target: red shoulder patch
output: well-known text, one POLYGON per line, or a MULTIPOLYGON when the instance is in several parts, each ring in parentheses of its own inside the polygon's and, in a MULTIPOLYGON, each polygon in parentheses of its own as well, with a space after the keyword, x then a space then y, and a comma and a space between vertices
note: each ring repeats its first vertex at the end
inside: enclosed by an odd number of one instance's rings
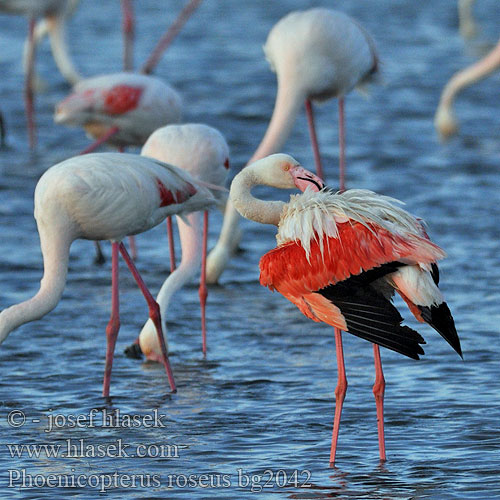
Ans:
POLYGON ((134 87, 126 85, 117 85, 109 90, 105 95, 104 104, 104 111, 110 114, 122 114, 130 111, 136 108, 143 92, 143 87, 134 87))
POLYGON ((160 179, 156 178, 156 182, 158 187, 161 202, 159 207, 164 207, 170 205, 184 202, 194 195, 197 191, 195 187, 191 184, 187 183, 185 190, 177 190, 175 194, 171 191, 164 185, 160 179))

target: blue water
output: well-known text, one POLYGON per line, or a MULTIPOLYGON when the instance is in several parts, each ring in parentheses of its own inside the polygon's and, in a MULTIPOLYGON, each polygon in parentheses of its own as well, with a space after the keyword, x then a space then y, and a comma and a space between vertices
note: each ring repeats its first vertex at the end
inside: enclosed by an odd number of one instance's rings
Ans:
MULTIPOLYGON (((292 304, 258 284, 258 257, 274 246, 274 229, 245 222, 242 248, 216 286, 210 286, 208 304, 209 353, 202 360, 197 287, 195 282, 178 293, 167 317, 173 367, 179 391, 171 396, 161 367, 125 358, 123 350, 136 336, 148 312, 133 280, 122 267, 121 328, 112 378, 110 403, 101 398, 106 326, 110 309, 110 263, 94 266, 92 245, 82 241, 73 244, 67 286, 60 304, 51 314, 12 333, 0 349, 0 485, 2 498, 148 498, 447 499, 500 498, 500 346, 499 339, 500 228, 500 129, 498 118, 499 73, 463 93, 455 106, 461 123, 461 135, 444 146, 438 142, 431 120, 443 85, 454 72, 483 54, 497 41, 500 6, 496 0, 479 0, 474 10, 480 26, 479 39, 467 44, 458 35, 454 0, 349 1, 336 6, 359 19, 375 37, 382 64, 383 83, 372 87, 369 99, 353 92, 347 99, 348 186, 368 188, 405 200, 408 209, 428 221, 430 234, 449 254, 441 265, 443 291, 455 317, 464 352, 463 362, 431 328, 406 318, 427 340, 424 359, 417 362, 382 349, 386 381, 386 434, 388 462, 379 463, 374 400, 371 391, 374 375, 371 345, 344 334, 345 357, 349 387, 342 417, 336 468, 328 468, 336 373, 333 329, 307 320, 292 304), (60 444, 56 457, 30 458, 26 449, 15 459, 7 445, 60 444), (138 427, 108 427, 101 420, 104 409, 135 419, 138 427), (84 454, 83 459, 63 456, 67 451, 84 454), (63 476, 72 488, 56 487, 63 476)), ((332 6, 325 0, 310 2, 296 0, 240 2, 205 0, 155 71, 179 90, 185 100, 185 120, 207 123, 223 131, 231 147, 232 174, 246 162, 263 135, 273 107, 276 84, 260 49, 271 26, 288 11, 315 5, 332 6)), ((36 99, 39 144, 35 155, 28 152, 22 97, 21 49, 27 25, 23 19, 0 15, 0 106, 8 126, 8 148, 0 151, 0 309, 30 297, 38 288, 42 266, 32 200, 37 179, 50 166, 81 151, 89 142, 81 131, 53 125, 53 107, 69 90, 54 66, 47 44, 42 45, 36 61, 47 88, 36 99)), ((86 1, 69 23, 68 36, 76 65, 85 76, 121 69, 120 3, 86 1)), ((162 30, 178 11, 182 2, 137 1, 136 66, 144 61, 162 30)), ((138 267, 155 293, 167 275, 168 255, 163 225, 138 238, 138 267)), ((331 182, 337 173, 336 102, 329 102, 317 110, 319 137, 331 182)), ((312 169, 312 159, 304 117, 300 116, 285 149, 312 169)), ((214 244, 222 216, 212 215, 210 245, 214 244)))

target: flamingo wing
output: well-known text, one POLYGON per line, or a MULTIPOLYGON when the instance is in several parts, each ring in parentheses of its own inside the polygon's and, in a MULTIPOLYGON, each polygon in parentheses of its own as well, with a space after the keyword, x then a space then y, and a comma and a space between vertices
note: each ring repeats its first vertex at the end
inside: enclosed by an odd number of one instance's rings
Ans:
POLYGON ((298 306, 305 315, 315 321, 323 321, 360 337, 416 359, 423 351, 419 344, 425 341, 416 331, 401 325, 403 319, 387 297, 377 285, 377 280, 408 264, 430 264, 442 256, 442 251, 427 239, 414 235, 399 235, 374 224, 362 224, 349 221, 338 225, 338 237, 324 237, 321 241, 311 240, 309 256, 299 242, 288 242, 267 253, 260 261, 261 276, 260 281, 262 285, 278 291, 298 306))

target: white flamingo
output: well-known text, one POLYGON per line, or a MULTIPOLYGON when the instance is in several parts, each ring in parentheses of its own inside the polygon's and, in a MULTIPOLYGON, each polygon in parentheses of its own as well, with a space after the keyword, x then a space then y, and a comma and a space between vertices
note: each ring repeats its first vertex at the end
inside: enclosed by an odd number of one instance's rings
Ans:
MULTIPOLYGON (((229 148, 222 134, 214 128, 201 124, 168 125, 154 132, 144 145, 141 154, 179 167, 188 172, 196 179, 210 185, 223 186, 229 167, 229 148)), ((169 276, 163 284, 157 296, 157 300, 162 318, 166 321, 168 306, 175 292, 193 277, 201 266, 201 274, 199 291, 202 325, 202 352, 206 355, 206 326, 205 313, 207 294, 205 268, 208 228, 208 213, 205 209, 203 216, 203 238, 202 233, 201 213, 195 212, 182 217, 177 216, 182 254, 180 265, 169 276)), ((161 360, 161 351, 153 322, 149 319, 142 329, 137 342, 125 350, 132 357, 139 357, 139 349, 150 360, 157 361, 161 360)), ((220 189, 214 192, 219 204, 223 204, 227 195, 220 189)))
POLYGON ((61 297, 66 281, 70 246, 75 239, 100 240, 112 240, 112 312, 106 331, 107 343, 106 362, 103 386, 103 396, 108 397, 114 350, 120 324, 118 296, 118 253, 122 254, 147 301, 149 308, 149 315, 155 325, 170 386, 175 392, 175 384, 168 358, 158 305, 151 296, 121 241, 125 236, 141 233, 157 225, 168 216, 205 209, 215 203, 215 199, 207 188, 200 185, 185 171, 152 159, 137 155, 114 153, 98 153, 71 158, 48 169, 39 180, 35 192, 35 213, 44 263, 44 273, 39 290, 35 296, 28 300, 7 308, 0 313, 0 344, 11 331, 24 324, 41 318, 55 308, 61 297))
MULTIPOLYGON (((339 98, 340 169, 344 170, 344 96, 351 90, 369 80, 377 72, 378 60, 372 39, 366 31, 352 18, 340 12, 328 9, 317 8, 304 11, 292 12, 279 21, 269 33, 264 49, 266 56, 277 75, 278 87, 274 111, 265 135, 249 163, 280 150, 288 137, 303 103, 306 102, 314 153, 319 176, 323 177, 321 169, 320 156, 315 135, 311 100, 320 101, 335 97, 339 98)), ((207 279, 209 283, 216 282, 226 266, 233 249, 237 244, 235 240, 239 216, 229 201, 226 208, 223 226, 218 242, 209 255, 207 263, 207 279)))
POLYGON ((497 44, 485 57, 453 75, 444 88, 441 94, 440 101, 435 114, 434 123, 439 135, 442 140, 446 140, 458 132, 458 123, 453 110, 453 103, 458 94, 471 85, 484 78, 500 68, 500 39, 497 44))

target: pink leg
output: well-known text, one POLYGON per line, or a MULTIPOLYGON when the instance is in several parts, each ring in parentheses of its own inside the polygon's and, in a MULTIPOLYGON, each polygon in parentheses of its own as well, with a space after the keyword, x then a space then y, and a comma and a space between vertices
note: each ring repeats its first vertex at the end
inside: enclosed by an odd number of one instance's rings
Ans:
POLYGON ((119 243, 119 249, 125 261, 138 285, 146 300, 149 308, 149 316, 155 325, 157 331, 158 337, 162 352, 163 361, 172 392, 176 392, 176 385, 170 365, 162 329, 159 306, 152 296, 141 277, 133 261, 129 255, 123 243, 119 243))
POLYGON ((107 347, 106 353, 105 368, 103 386, 103 397, 109 397, 109 393, 112 367, 113 360, 116 342, 120 326, 119 311, 118 272, 119 272, 118 259, 118 243, 114 242, 112 244, 112 302, 111 317, 106 329, 107 347))
POLYGON ((134 28, 134 17, 133 6, 131 0, 121 0, 123 19, 124 50, 124 71, 133 71, 133 50, 134 28))
POLYGON ((202 335, 202 351, 205 358, 206 355, 207 348, 206 343, 206 302, 208 293, 206 283, 206 267, 207 249, 208 227, 208 211, 204 211, 203 241, 202 254, 201 274, 199 292, 201 313, 202 335))
POLYGON ((140 72, 144 74, 150 74, 158 63, 163 53, 180 31, 183 26, 201 2, 201 0, 189 0, 176 19, 165 33, 160 39, 152 53, 142 68, 140 72))
POLYGON ((132 258, 134 261, 137 260, 137 250, 135 238, 134 236, 129 236, 128 239, 130 249, 130 253, 132 258))
POLYGON ((344 108, 344 98, 342 97, 338 99, 339 113, 339 180, 339 189, 341 192, 345 191, 345 131, 344 108))
POLYGON ((348 385, 345 370, 342 342, 342 331, 335 327, 335 337, 338 373, 338 382, 335 391, 336 401, 334 422, 331 447, 330 460, 330 466, 333 467, 335 463, 336 452, 338 437, 341 415, 343 404, 348 385))
POLYGON ((314 114, 311 100, 306 98, 305 105, 307 118, 310 137, 313 150, 314 158, 316 169, 317 174, 321 179, 325 180, 322 167, 321 159, 315 126, 314 118, 314 114))
POLYGON ((379 345, 374 344, 375 371, 376 375, 373 391, 375 397, 377 414, 378 437, 379 443, 379 450, 380 458, 383 462, 386 460, 384 427, 384 415, 383 408, 385 388, 385 381, 383 373, 379 345))
POLYGON ((172 273, 175 271, 176 267, 175 249, 173 231, 172 219, 169 215, 169 217, 167 217, 167 229, 169 249, 170 259, 170 272, 172 273))
POLYGON ((115 126, 116 127, 113 127, 100 138, 79 153, 81 155, 90 153, 96 150, 101 144, 105 143, 105 142, 119 131, 119 128, 115 126))
POLYGON ((34 39, 35 19, 30 17, 29 23, 28 42, 27 71, 25 78, 25 85, 24 92, 26 113, 29 142, 29 146, 31 150, 35 150, 36 144, 35 124, 34 117, 34 92, 33 90, 34 86, 33 82, 34 68, 35 52, 34 39))

